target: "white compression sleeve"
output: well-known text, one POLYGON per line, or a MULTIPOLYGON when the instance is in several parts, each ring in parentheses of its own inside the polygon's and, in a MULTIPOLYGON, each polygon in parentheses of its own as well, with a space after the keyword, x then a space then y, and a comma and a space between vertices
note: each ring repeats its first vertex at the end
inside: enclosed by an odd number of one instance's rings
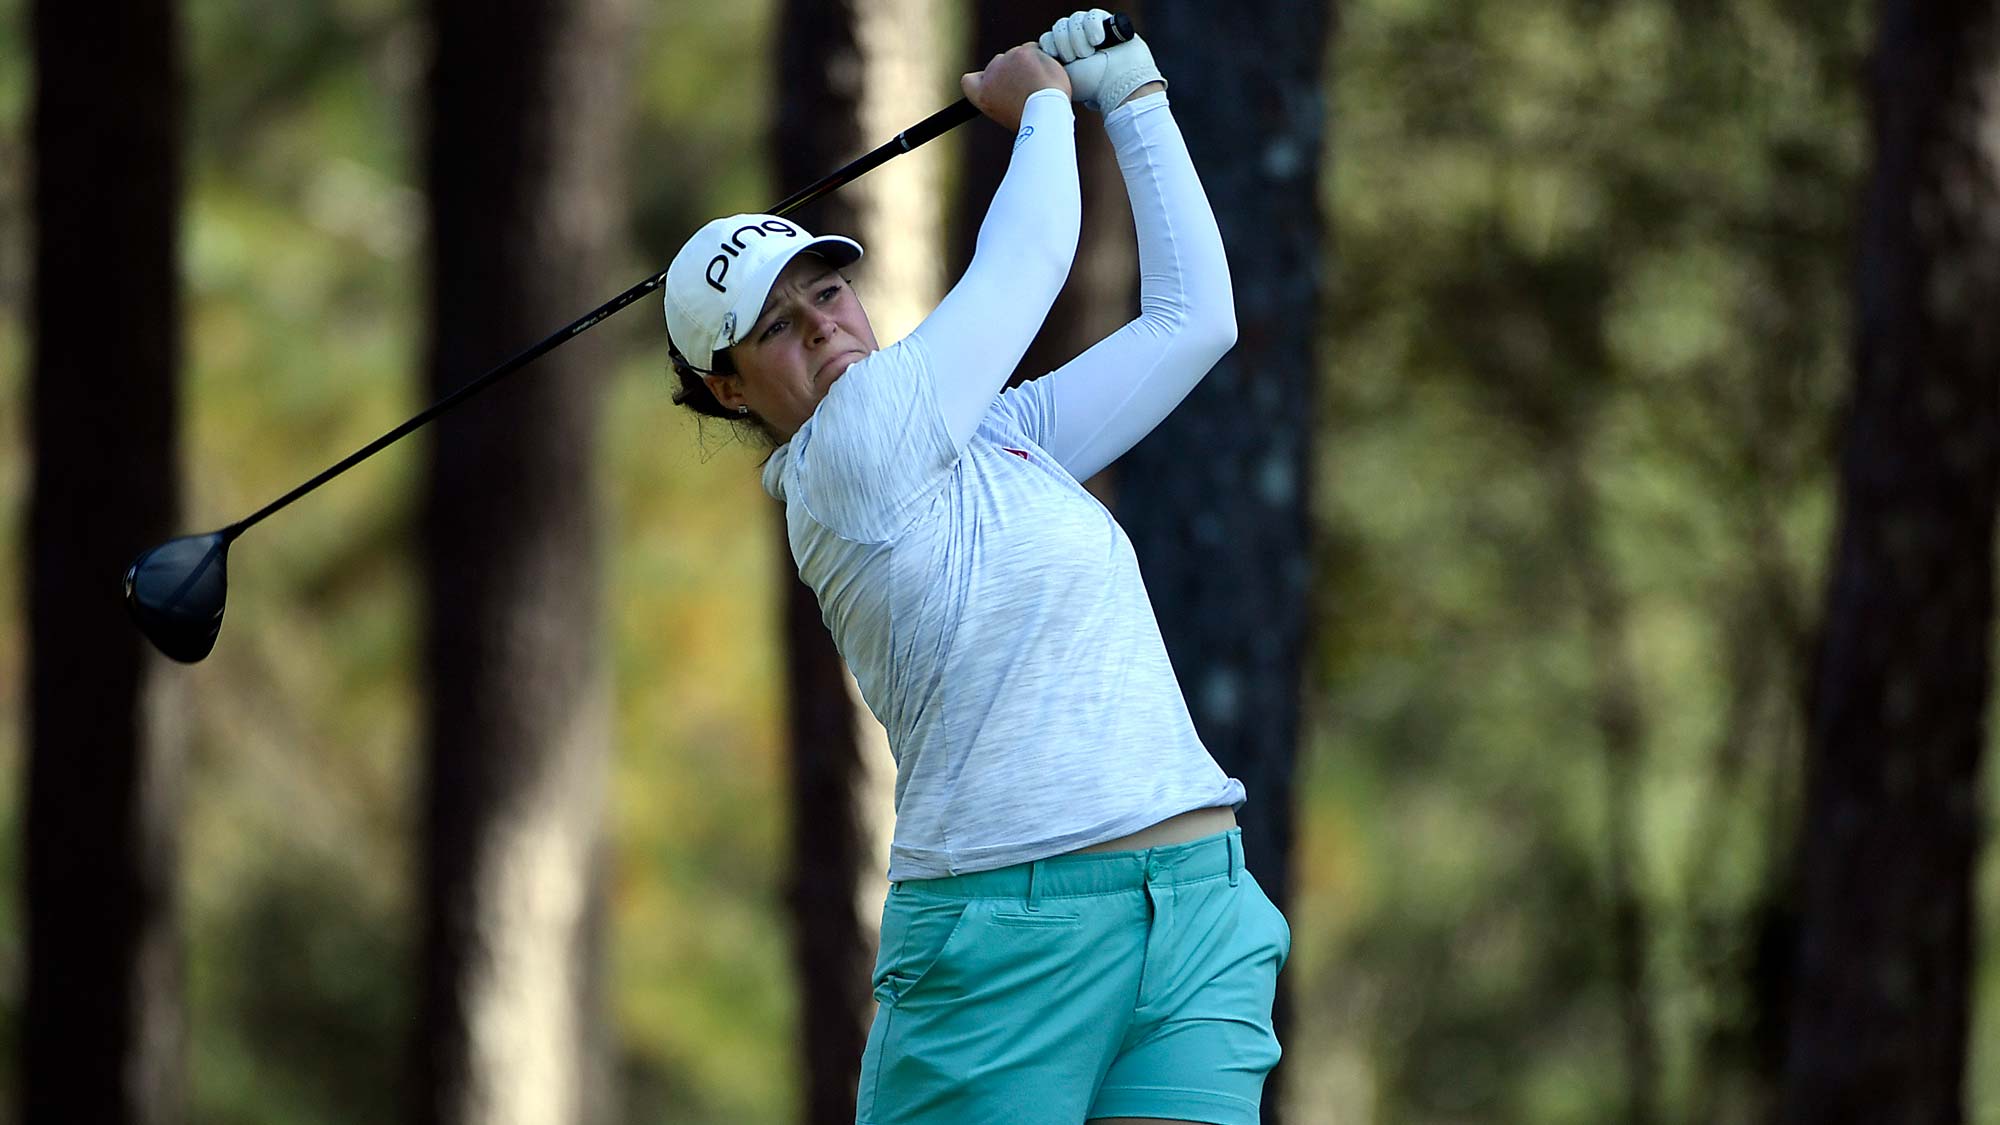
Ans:
POLYGON ((1104 118, 1128 191, 1136 228, 1141 281, 1140 316, 1049 375, 1055 431, 1045 448, 1079 481, 1093 475, 1132 447, 1170 413, 1233 344, 1237 335, 1232 290, 1221 235, 1163 91, 1129 101, 1104 118))
POLYGON ((1075 154, 1074 112, 1065 93, 1047 88, 1028 97, 1009 166, 983 221, 972 260, 964 275, 912 335, 921 338, 929 354, 938 402, 953 444, 962 450, 1032 341, 1067 277, 1077 246, 1081 220, 1081 203, 1075 154))

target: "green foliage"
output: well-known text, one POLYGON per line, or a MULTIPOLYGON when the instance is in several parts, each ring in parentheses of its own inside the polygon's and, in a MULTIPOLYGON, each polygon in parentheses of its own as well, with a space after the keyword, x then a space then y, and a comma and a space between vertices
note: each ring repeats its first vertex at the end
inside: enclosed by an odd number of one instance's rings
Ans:
POLYGON ((198 957, 190 990, 194 1022, 189 1031, 198 1083, 197 1120, 248 1125, 278 1121, 320 1125, 397 1119, 406 1109, 404 1054, 415 1009, 409 915, 383 908, 379 873, 350 871, 310 852, 280 853, 238 884, 214 912, 202 911, 190 939, 199 948, 227 947, 233 955, 226 964, 198 957))
POLYGON ((1310 1120, 1590 1122, 1625 1119, 1634 1030, 1650 1043, 1651 1109, 1663 1121, 1756 1121, 1775 1075, 1772 961, 1797 806, 1802 694, 1830 522, 1831 451, 1848 376, 1848 273, 1866 138, 1860 65, 1868 19, 1863 5, 1606 3, 1565 0, 1466 5, 1370 0, 1346 6, 1334 55, 1329 187, 1340 273, 1327 347, 1318 736, 1305 763, 1301 1003, 1336 1010, 1291 1057, 1347 1077, 1299 1083, 1295 1100, 1310 1120), (1627 899, 1640 910, 1640 1016, 1621 1007, 1614 909, 1627 899))
POLYGON ((616 552, 607 593, 616 650, 618 717, 611 811, 616 851, 610 998, 625 1037, 633 1121, 780 1121, 789 1116, 793 1059, 789 1051, 792 989, 778 889, 783 873, 782 673, 778 658, 776 523, 746 450, 728 449, 705 461, 693 423, 661 417, 669 407, 656 375, 625 380, 615 389, 605 434, 616 552), (638 1105, 670 1101, 673 1114, 639 1115, 638 1105))
MULTIPOLYGON (((191 753, 185 865, 191 1112, 194 1119, 303 1125, 384 1118, 399 1113, 416 944, 412 846, 418 604, 406 527, 418 463, 413 443, 351 474, 232 549, 231 604, 219 646, 206 664, 165 673, 187 712, 191 753)), ((183 8, 190 61, 189 197, 183 251, 188 343, 184 375, 185 527, 206 529, 248 513, 416 410, 417 312, 422 303, 421 204, 407 131, 418 93, 415 14, 371 4, 306 8, 192 3, 183 8)))
POLYGON ((764 207, 792 186, 775 191, 766 162, 764 125, 774 105, 768 2, 642 5, 637 13, 642 50, 634 82, 636 110, 630 151, 634 240, 654 269, 663 268, 689 233, 712 216, 764 207))

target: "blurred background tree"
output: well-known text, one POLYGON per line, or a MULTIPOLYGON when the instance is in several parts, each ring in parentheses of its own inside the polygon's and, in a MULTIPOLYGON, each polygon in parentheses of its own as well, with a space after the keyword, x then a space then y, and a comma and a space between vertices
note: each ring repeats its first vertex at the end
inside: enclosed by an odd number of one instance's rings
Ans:
MULTIPOLYGON (((1295 834, 1293 797, 1310 607, 1310 508, 1317 373, 1315 325, 1329 269, 1319 184, 1327 116, 1322 82, 1332 14, 1327 4, 1255 0, 1231 5, 1159 4, 1145 26, 1161 52, 1181 63, 1168 77, 1177 117, 1228 249, 1237 320, 1237 344, 1177 409, 1123 459, 1116 512, 1130 535, 1196 730, 1221 767, 1243 783, 1247 801, 1240 817, 1245 864, 1269 897, 1291 917, 1291 856, 1295 834)), ((1291 1041, 1292 977, 1282 977, 1273 1014, 1281 1041, 1291 1041)), ((1281 1089, 1288 1066, 1282 1062, 1269 1081, 1281 1089)), ((1276 1121, 1278 1098, 1269 1098, 1263 1119, 1276 1121)))
MULTIPOLYGON (((503 392, 485 394, 432 433, 421 529, 427 633, 424 638, 423 919, 419 1014, 411 1038, 415 1119, 420 1123, 569 1122, 590 1125, 613 1118, 602 1014, 606 864, 603 814, 612 722, 601 631, 600 495, 595 450, 609 358, 608 337, 574 340, 503 392)), ((623 0, 440 0, 432 5, 426 168, 431 239, 426 399, 437 400, 596 303, 622 229, 626 44, 623 0)))
MULTIPOLYGON (((844 664, 822 619, 816 597, 791 568, 780 566, 776 574, 783 608, 787 711, 789 840, 786 888, 794 980, 799 994, 799 1067, 803 1081, 802 1123, 838 1125, 853 1120, 859 1070, 873 1004, 868 988, 875 937, 863 921, 857 888, 864 865, 874 862, 863 819, 861 746, 844 664)), ((775 73, 782 76, 770 141, 778 182, 803 188, 875 144, 863 135, 861 116, 870 69, 861 49, 858 4, 850 0, 786 0, 779 7, 775 73)), ((813 232, 860 232, 853 193, 834 193, 795 212, 792 217, 813 232)), ((772 503, 769 517, 780 558, 789 557, 783 507, 772 503)), ((774 200, 745 204, 744 210, 769 206, 774 200)))
MULTIPOLYGON (((1311 580, 1290 876, 1293 1020, 1281 1099, 1291 1122, 1760 1122, 1776 1112, 1796 945, 1808 686, 1832 554, 1838 426, 1851 372, 1871 10, 1855 0, 1672 4, 1663 0, 1359 0, 1343 5, 1323 69, 1324 135, 1292 171, 1318 190, 1332 298, 1315 312, 1309 395, 1311 580)), ((419 456, 383 456, 287 515, 285 530, 237 552, 228 635, 205 664, 170 671, 185 704, 188 792, 179 885, 186 938, 186 1119, 300 1125, 398 1118, 409 1090, 395 1053, 418 1013, 423 659, 419 456)), ((595 328, 602 409, 589 459, 602 484, 601 643, 611 707, 603 996, 614 1116, 641 1122, 783 1122, 804 1114, 800 993, 787 934, 789 752, 782 599, 718 597, 719 586, 779 592, 789 571, 748 451, 670 407, 656 306, 595 328)), ((188 1, 182 15, 189 87, 183 253, 183 499, 175 531, 250 510, 418 409, 427 199, 421 154, 432 30, 426 11, 370 0, 301 7, 188 1)), ((654 268, 705 218, 767 203, 790 189, 770 159, 780 99, 777 5, 634 5, 620 191, 631 235, 585 278, 575 307, 487 320, 477 369, 654 268)), ((23 0, 0 0, 0 498, 9 505, 0 581, 28 590, 30 174, 32 50, 23 0)), ((937 178, 862 201, 870 256, 856 277, 890 339, 915 322, 875 272, 950 256, 934 225, 895 208, 981 198, 959 163, 977 125, 872 175, 937 178)), ((1964 1112, 2000 1124, 1999 997, 2000 872, 1990 849, 1979 867, 1964 1112)), ((24 866, 29 606, 25 595, 0 606, 0 865, 24 866)), ((21 1105, 26 914, 0 900, 0 1081, 21 1105)), ((1207 111, 1246 144, 1277 128, 1252 106, 1200 95, 1210 78, 1150 16, 1182 124, 1207 111)), ((939 55, 963 58, 977 12, 938 8, 939 55)), ((887 754, 864 725, 859 759, 877 793, 887 754)), ((957 95, 947 74, 890 131, 957 95)), ((1126 251, 1087 253, 1078 272, 1114 265, 1126 251)), ((149 295, 123 283, 92 312, 149 295)), ((537 370, 493 394, 530 396, 537 370)))
POLYGON ((183 194, 184 84, 177 5, 170 0, 138 0, 97 9, 44 1, 34 4, 32 380, 33 476, 22 550, 29 562, 25 601, 30 642, 25 857, 26 928, 22 977, 11 985, 25 1025, 18 1090, 5 1100, 27 1123, 184 1121, 184 1014, 179 882, 183 742, 170 705, 179 692, 171 667, 140 640, 115 600, 120 562, 175 532, 180 494, 175 471, 182 341, 179 214, 183 194), (126 298, 106 303, 110 287, 126 298))
POLYGON ((1784 1080, 1784 1119, 1793 1122, 1962 1122, 1977 913, 1974 880, 1990 808, 1979 789, 1989 731, 1996 505, 2000 503, 2000 98, 2000 4, 1930 5, 1881 0, 1870 78, 1873 162, 1861 220, 1856 373, 1840 459, 1839 522, 1809 710, 1806 808, 1798 851, 1801 934, 1784 1080))

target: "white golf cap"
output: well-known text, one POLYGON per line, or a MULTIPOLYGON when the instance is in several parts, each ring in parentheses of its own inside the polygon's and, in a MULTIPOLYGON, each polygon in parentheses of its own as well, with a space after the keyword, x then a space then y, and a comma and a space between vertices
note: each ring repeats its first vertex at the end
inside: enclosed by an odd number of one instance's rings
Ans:
POLYGON ((681 248, 667 271, 664 295, 666 325, 671 341, 690 366, 704 373, 712 370, 714 353, 739 343, 760 315, 771 288, 781 272, 799 253, 814 252, 841 268, 861 258, 862 246, 841 236, 817 237, 789 220, 767 214, 737 214, 708 222, 681 248))

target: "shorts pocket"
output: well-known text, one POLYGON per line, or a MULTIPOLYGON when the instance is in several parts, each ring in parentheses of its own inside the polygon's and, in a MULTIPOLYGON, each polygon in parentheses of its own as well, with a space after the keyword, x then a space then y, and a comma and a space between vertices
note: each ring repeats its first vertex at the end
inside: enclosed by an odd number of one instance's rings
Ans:
POLYGON ((1076 925, 1081 922, 1081 915, 1072 914, 1010 911, 993 913, 990 920, 997 925, 1031 928, 1062 928, 1076 925))
POLYGON ((926 898, 892 892, 883 913, 880 948, 872 977, 872 991, 877 1002, 891 1006, 915 987, 939 960, 963 924, 968 902, 926 898))
POLYGON ((1249 884, 1255 888, 1255 899, 1274 927, 1279 955, 1278 960, 1280 971, 1288 961, 1292 947, 1292 932, 1288 920, 1278 906, 1274 903, 1253 876, 1249 876, 1249 884))

